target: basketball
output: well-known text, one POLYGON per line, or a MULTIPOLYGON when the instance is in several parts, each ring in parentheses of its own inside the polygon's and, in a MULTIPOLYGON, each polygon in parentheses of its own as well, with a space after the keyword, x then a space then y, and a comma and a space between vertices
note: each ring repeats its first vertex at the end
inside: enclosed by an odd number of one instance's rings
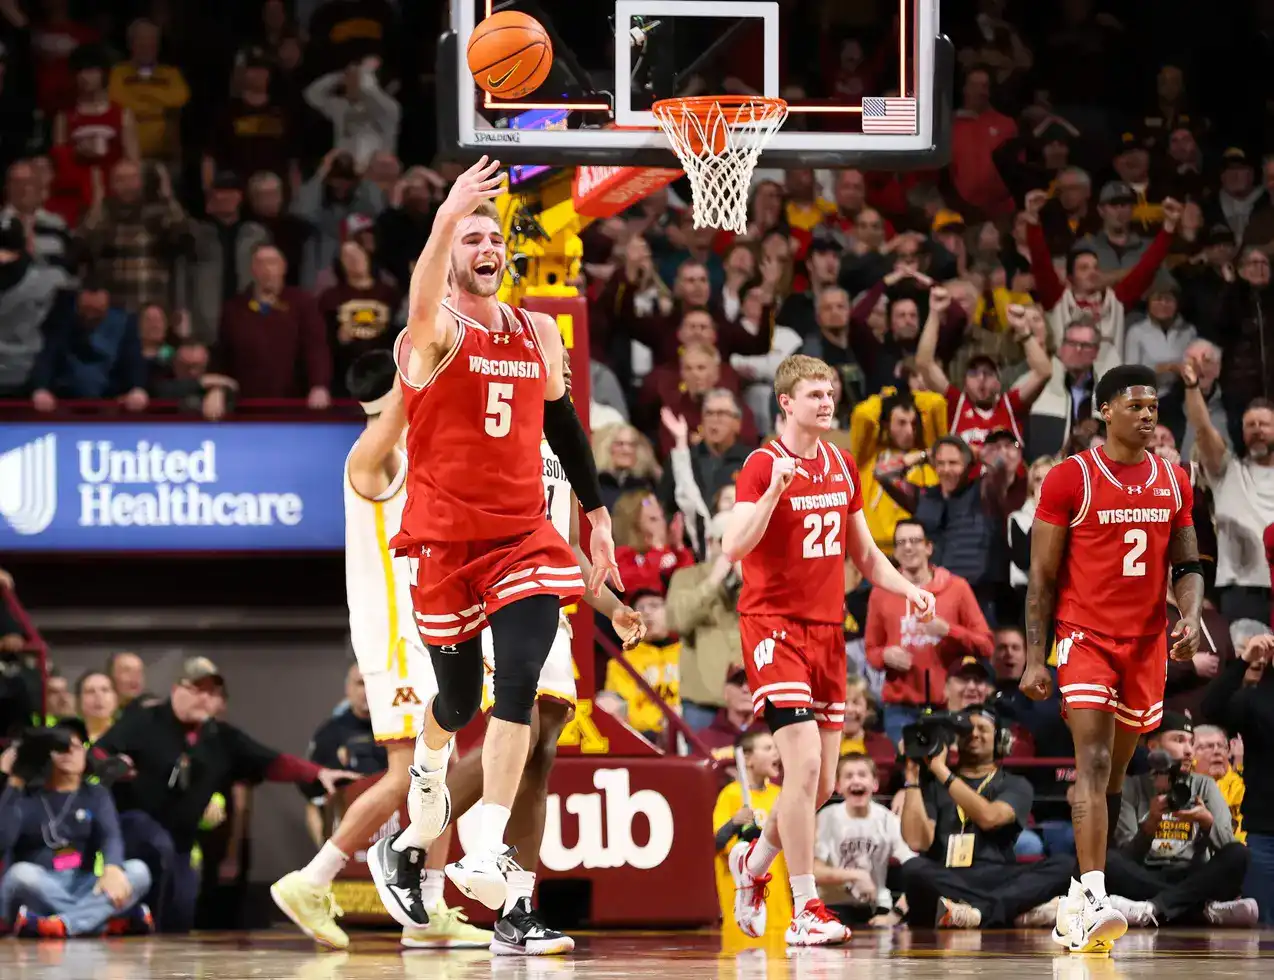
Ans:
POLYGON ((510 99, 520 98, 536 90, 547 78, 553 62, 552 43, 543 26, 531 16, 517 11, 509 10, 495 13, 478 24, 471 35, 467 49, 468 65, 477 85, 488 93, 510 99))

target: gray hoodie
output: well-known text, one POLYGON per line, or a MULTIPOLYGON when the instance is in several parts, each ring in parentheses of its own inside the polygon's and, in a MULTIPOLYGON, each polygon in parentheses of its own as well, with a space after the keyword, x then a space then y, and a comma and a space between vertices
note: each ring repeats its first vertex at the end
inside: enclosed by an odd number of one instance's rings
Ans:
POLYGON ((11 288, 0 293, 0 388, 20 388, 24 386, 44 343, 43 323, 54 304, 59 290, 72 286, 72 279, 65 270, 58 266, 31 263, 20 280, 11 288))

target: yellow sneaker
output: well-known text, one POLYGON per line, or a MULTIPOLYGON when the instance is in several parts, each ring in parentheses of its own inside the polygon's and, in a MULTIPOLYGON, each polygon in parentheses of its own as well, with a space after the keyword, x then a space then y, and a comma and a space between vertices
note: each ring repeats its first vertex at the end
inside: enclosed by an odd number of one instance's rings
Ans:
POLYGON ((273 884, 270 891, 275 903, 302 932, 321 945, 334 949, 346 949, 349 945, 349 938, 334 920, 344 914, 336 902, 330 887, 319 887, 312 884, 298 872, 292 872, 273 884))
POLYGON ((424 928, 404 928, 401 941, 403 947, 432 949, 437 948, 462 949, 467 948, 488 948, 494 933, 469 924, 467 915, 458 907, 450 908, 441 899, 435 907, 428 910, 430 924, 424 928))

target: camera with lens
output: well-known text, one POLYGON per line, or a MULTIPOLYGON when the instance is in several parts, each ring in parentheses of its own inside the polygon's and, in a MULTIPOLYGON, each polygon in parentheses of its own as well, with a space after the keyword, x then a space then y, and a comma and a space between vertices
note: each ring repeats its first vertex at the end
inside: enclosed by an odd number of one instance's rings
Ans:
POLYGON ((961 737, 972 733, 972 722, 962 713, 954 713, 947 711, 935 711, 923 715, 915 722, 902 728, 904 758, 922 763, 946 750, 961 737))
POLYGON ((1194 801, 1194 795, 1188 776, 1183 770, 1182 762, 1171 758, 1167 752, 1160 748, 1149 753, 1148 760, 1149 770, 1153 780, 1156 793, 1166 796, 1168 812, 1174 812, 1189 808, 1194 801))
MULTIPOLYGON (((54 754, 71 750, 73 738, 78 737, 82 743, 87 743, 87 734, 79 720, 63 720, 53 727, 28 729, 19 740, 12 768, 11 775, 21 780, 27 790, 43 789, 52 773, 54 754)), ((107 788, 130 771, 129 763, 117 757, 94 758, 90 755, 86 759, 84 777, 94 777, 107 788)))

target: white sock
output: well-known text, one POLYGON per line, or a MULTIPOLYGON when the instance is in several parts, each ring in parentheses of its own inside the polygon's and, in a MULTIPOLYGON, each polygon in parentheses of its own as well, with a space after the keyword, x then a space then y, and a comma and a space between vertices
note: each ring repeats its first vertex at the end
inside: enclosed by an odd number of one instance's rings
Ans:
POLYGON ((518 901, 522 898, 530 899, 534 890, 536 876, 535 872, 521 871, 507 873, 507 892, 502 914, 507 915, 518 901))
POLYGON ((496 854, 503 853, 506 848, 504 842, 504 834, 510 815, 510 808, 501 805, 483 802, 480 806, 480 832, 479 841, 481 847, 496 854))
POLYGON ((341 851, 330 841, 325 842, 320 850, 306 867, 300 872, 305 879, 312 884, 319 887, 328 887, 348 861, 348 856, 341 851))
POLYGON ((1082 874, 1080 880, 1084 889, 1096 899, 1101 899, 1106 897, 1105 875, 1103 871, 1092 871, 1082 874))
POLYGON ((413 761, 417 767, 429 772, 445 771, 454 743, 454 738, 440 749, 432 749, 426 744, 423 733, 417 737, 413 761))
POLYGON ((781 847, 776 847, 769 842, 763 833, 755 842, 746 860, 746 868, 749 873, 755 876, 760 876, 766 874, 770 866, 781 851, 781 847))
POLYGON ((422 879, 421 892, 422 901, 427 910, 434 908, 442 899, 445 877, 443 871, 430 869, 425 871, 422 879))
POLYGON ((1067 896, 1068 902, 1073 905, 1076 903, 1082 904, 1085 900, 1083 886, 1078 879, 1072 878, 1070 884, 1069 892, 1067 896))
POLYGON ((814 874, 807 874, 803 875, 790 875, 790 881, 793 899, 793 906, 799 916, 809 901, 817 899, 817 892, 814 874))

